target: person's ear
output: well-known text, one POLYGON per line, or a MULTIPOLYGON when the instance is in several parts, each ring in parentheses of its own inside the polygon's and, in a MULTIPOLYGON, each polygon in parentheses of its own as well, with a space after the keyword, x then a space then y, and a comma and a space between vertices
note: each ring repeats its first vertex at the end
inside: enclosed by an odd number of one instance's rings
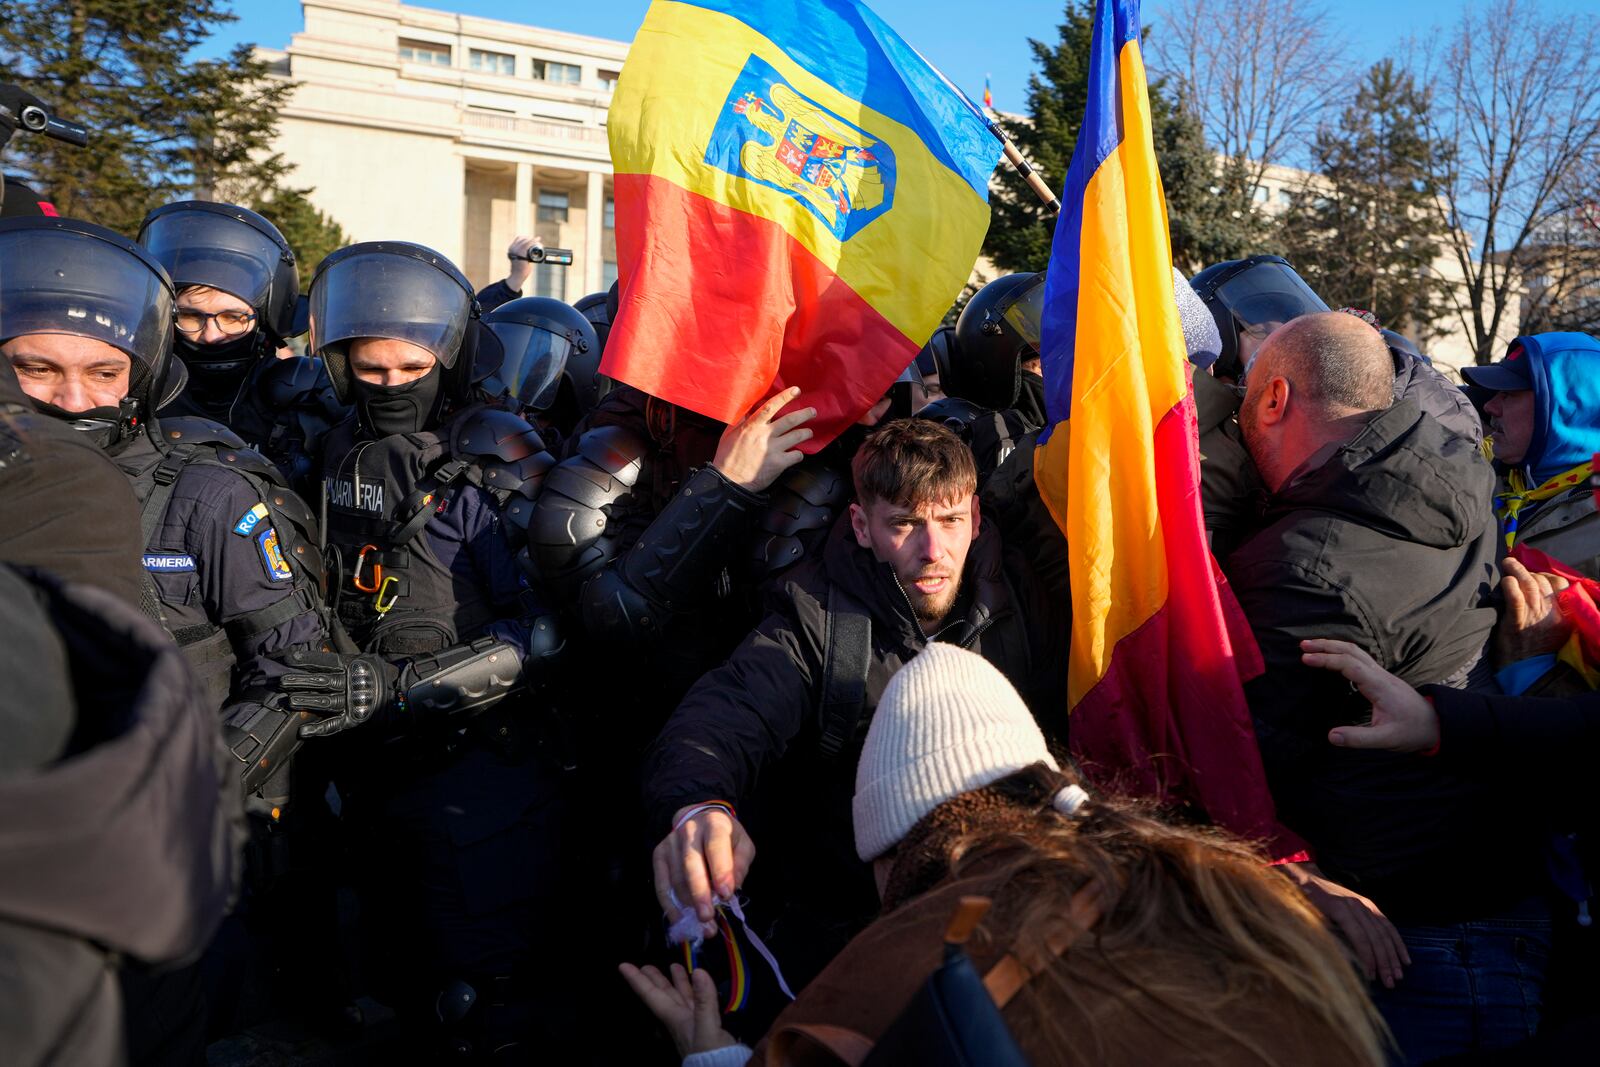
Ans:
POLYGON ((981 529, 981 523, 980 502, 977 494, 973 494, 971 498, 971 528, 975 539, 981 529))
POLYGON ((872 547, 870 536, 868 517, 864 508, 860 504, 853 503, 849 505, 850 510, 851 526, 859 546, 868 549, 872 547))
POLYGON ((1273 425, 1279 423, 1286 417, 1292 394, 1292 389, 1288 379, 1276 375, 1266 384, 1257 414, 1258 420, 1262 425, 1273 425))

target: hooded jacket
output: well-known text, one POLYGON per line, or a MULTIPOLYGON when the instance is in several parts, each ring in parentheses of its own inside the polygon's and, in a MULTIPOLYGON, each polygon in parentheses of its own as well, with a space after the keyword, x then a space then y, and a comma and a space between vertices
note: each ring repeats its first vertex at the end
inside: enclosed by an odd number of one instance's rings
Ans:
POLYGON ((1478 662, 1496 618, 1489 599, 1495 582, 1491 470, 1471 441, 1446 429, 1408 400, 1371 416, 1363 429, 1319 465, 1301 471, 1268 499, 1260 529, 1231 554, 1224 567, 1261 647, 1267 671, 1245 687, 1265 765, 1281 820, 1306 839, 1329 875, 1372 899, 1394 920, 1449 921, 1442 912, 1457 904, 1463 918, 1486 913, 1528 888, 1533 862, 1518 851, 1531 835, 1511 830, 1497 837, 1490 828, 1509 816, 1506 805, 1495 803, 1488 782, 1464 780, 1422 756, 1338 749, 1325 739, 1331 726, 1366 721, 1369 705, 1338 676, 1303 665, 1299 641, 1315 637, 1343 639, 1363 647, 1381 666, 1413 685, 1447 682, 1459 687, 1478 662), (1490 871, 1472 858, 1482 840, 1496 840, 1507 849, 1490 871))
POLYGON ((77 724, 64 759, 0 777, 0 1044, 9 1065, 119 1063, 122 1043, 116 977, 119 955, 154 964, 191 960, 205 947, 230 902, 237 881, 243 824, 237 779, 215 726, 215 709, 207 706, 178 649, 161 629, 107 592, 28 575, 44 609, 40 624, 53 626, 62 640, 77 724))
MULTIPOLYGON (((1533 433, 1520 470, 1527 486, 1536 487, 1593 459, 1600 450, 1600 340, 1581 333, 1548 333, 1517 338, 1512 347, 1522 346, 1531 374, 1535 401, 1533 433)), ((1600 578, 1600 518, 1588 479, 1579 478, 1571 487, 1545 499, 1528 502, 1518 516, 1516 541, 1540 550, 1592 578, 1600 578)), ((1503 475, 1499 489, 1502 494, 1511 488, 1503 475)))

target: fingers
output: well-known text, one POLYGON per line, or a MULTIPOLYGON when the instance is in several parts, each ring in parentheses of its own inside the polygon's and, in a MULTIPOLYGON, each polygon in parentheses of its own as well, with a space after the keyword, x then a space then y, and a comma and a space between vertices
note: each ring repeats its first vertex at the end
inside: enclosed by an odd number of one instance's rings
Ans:
MULTIPOLYGON (((814 407, 805 407, 772 420, 771 426, 774 436, 781 436, 795 430, 816 416, 818 410, 814 407)), ((807 430, 805 435, 810 436, 811 431, 807 430)))
POLYGON ((772 422, 780 410, 800 395, 800 387, 789 387, 770 398, 747 417, 746 422, 772 422))
POLYGON ((299 736, 303 739, 331 736, 341 731, 344 725, 340 718, 329 718, 307 723, 301 726, 299 730, 299 736))
POLYGON ((734 893, 735 885, 732 839, 733 835, 733 821, 724 817, 711 819, 705 835, 704 853, 711 886, 719 899, 726 899, 734 893))
POLYGON ((674 835, 669 835, 657 845, 652 854, 652 862, 656 894, 663 913, 676 918, 676 911, 672 898, 673 881, 671 872, 672 858, 675 854, 674 835))
MULTIPOLYGON (((1527 601, 1522 582, 1517 576, 1509 574, 1502 579, 1500 588, 1506 603, 1505 615, 1516 629, 1526 626, 1530 612, 1530 607, 1527 601)), ((1507 559, 1506 566, 1514 565, 1521 570, 1521 565, 1507 559)))
POLYGON ((1402 977, 1401 955, 1404 951, 1404 945, 1393 926, 1370 901, 1358 897, 1357 905, 1362 914, 1360 920, 1367 933, 1373 949, 1379 979, 1386 988, 1393 988, 1395 982, 1402 977))
POLYGON ((709 972, 702 968, 696 970, 692 976, 691 1000, 695 1027, 695 1034, 699 1037, 712 1034, 722 1028, 721 1008, 715 984, 709 972))
POLYGON ((673 884, 682 903, 693 907, 701 921, 709 923, 714 917, 714 912, 711 885, 707 872, 702 840, 701 819, 690 819, 673 835, 678 848, 673 873, 673 884))
POLYGON ((1361 727, 1357 726, 1338 727, 1329 731, 1328 739, 1333 745, 1354 749, 1396 749, 1400 743, 1398 727, 1388 724, 1361 727))
MULTIPOLYGON (((1352 950, 1365 978, 1371 982, 1379 977, 1379 958, 1377 948, 1366 925, 1362 920, 1361 911, 1349 898, 1343 898, 1333 908, 1335 925, 1352 950)), ((1387 984, 1392 988, 1392 981, 1387 984)))
POLYGON ((735 887, 742 886, 748 874, 756 854, 756 848, 750 837, 745 833, 741 825, 735 821, 733 857, 733 876, 735 887))

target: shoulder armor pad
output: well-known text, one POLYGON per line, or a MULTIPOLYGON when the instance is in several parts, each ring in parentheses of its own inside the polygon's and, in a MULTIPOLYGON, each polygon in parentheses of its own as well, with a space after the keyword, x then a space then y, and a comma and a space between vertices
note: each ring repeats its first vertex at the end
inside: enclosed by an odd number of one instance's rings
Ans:
POLYGON ((758 582, 798 562, 818 546, 850 499, 852 490, 848 475, 812 456, 786 471, 768 491, 769 505, 759 519, 753 540, 751 557, 752 575, 758 582))
POLYGON ((952 430, 964 440, 969 439, 971 427, 980 417, 993 413, 989 410, 968 400, 952 396, 946 396, 927 405, 916 413, 916 417, 941 423, 952 430))
POLYGON ((516 462, 536 453, 548 453, 537 431, 521 416, 500 408, 482 407, 461 421, 455 429, 452 451, 456 455, 488 460, 492 459, 504 462, 516 462))
POLYGON ((197 416, 181 416, 159 419, 160 443, 167 448, 180 444, 199 445, 213 444, 232 449, 246 449, 245 442, 223 424, 197 416))
POLYGON ((548 471, 528 529, 530 560, 543 582, 558 592, 573 593, 582 582, 621 553, 628 517, 648 506, 648 480, 643 475, 650 445, 642 438, 619 426, 606 426, 586 432, 579 440, 575 454, 548 471))
POLYGON ((452 454, 476 462, 483 487, 493 492, 503 505, 505 518, 518 530, 525 530, 532 519, 534 509, 533 502, 540 494, 545 478, 556 463, 536 430, 520 416, 502 409, 489 407, 480 409, 461 421, 453 433, 452 454))

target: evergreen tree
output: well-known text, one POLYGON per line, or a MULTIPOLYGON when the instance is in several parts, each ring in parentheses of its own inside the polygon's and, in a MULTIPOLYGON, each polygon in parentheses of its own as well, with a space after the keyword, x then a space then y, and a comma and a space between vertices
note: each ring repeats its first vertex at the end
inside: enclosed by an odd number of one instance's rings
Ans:
POLYGON ((277 226, 291 246, 296 256, 302 288, 309 288, 311 277, 322 258, 351 242, 349 237, 337 223, 314 206, 307 196, 314 190, 278 189, 264 198, 250 200, 249 206, 277 226))
MULTIPOLYGON (((1158 79, 1149 88, 1155 149, 1165 191, 1175 262, 1188 274, 1210 263, 1242 255, 1263 231, 1247 193, 1237 181, 1229 187, 1225 171, 1205 142, 1203 127, 1180 95, 1158 79)), ((1057 192, 1064 181, 1085 113, 1094 6, 1085 0, 1068 0, 1056 45, 1029 40, 1038 68, 1029 78, 1026 118, 998 118, 999 125, 1057 192)), ((1035 271, 1046 267, 1056 218, 1009 166, 1001 164, 997 188, 991 189, 991 223, 984 251, 1002 270, 1035 271)))
POLYGON ((1313 146, 1314 172, 1279 219, 1280 242, 1299 273, 1331 306, 1352 305, 1371 310, 1386 327, 1407 333, 1421 343, 1440 335, 1439 322, 1449 310, 1447 285, 1434 269, 1444 241, 1435 176, 1442 172, 1442 149, 1423 133, 1430 96, 1389 60, 1382 60, 1367 71, 1354 100, 1334 126, 1320 128, 1313 146))
POLYGON ((6 163, 52 200, 62 214, 93 221, 131 235, 148 209, 184 196, 205 196, 226 182, 264 189, 275 188, 290 168, 279 155, 270 153, 279 109, 292 85, 269 77, 267 66, 242 44, 221 60, 194 60, 191 54, 222 24, 234 18, 218 0, 6 0, 0 24, 0 80, 15 81, 48 103, 58 114, 91 129, 90 145, 81 149, 33 135, 14 139, 6 163))

